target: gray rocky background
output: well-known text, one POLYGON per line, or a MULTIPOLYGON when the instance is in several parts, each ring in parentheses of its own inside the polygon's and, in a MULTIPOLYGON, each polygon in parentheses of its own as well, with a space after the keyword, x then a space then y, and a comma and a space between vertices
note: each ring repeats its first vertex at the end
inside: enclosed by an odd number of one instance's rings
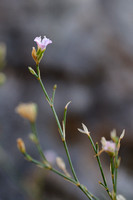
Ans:
MULTIPOLYGON (((53 116, 38 83, 31 75, 28 71, 27 66, 34 66, 31 56, 31 48, 36 45, 33 41, 36 36, 45 35, 53 41, 53 44, 48 46, 47 50, 41 64, 41 72, 43 80, 47 89, 50 94, 52 93, 52 88, 55 83, 58 85, 55 102, 57 112, 61 121, 63 114, 63 108, 69 100, 73 101, 69 107, 67 123, 67 140, 69 145, 72 158, 76 171, 81 181, 93 192, 102 199, 107 199, 106 195, 97 183, 101 179, 90 143, 84 135, 78 133, 77 128, 81 126, 81 122, 85 123, 89 129, 95 141, 100 141, 101 135, 109 139, 110 131, 115 128, 120 136, 123 129, 127 131, 122 143, 120 154, 122 158, 118 179, 118 191, 122 194, 129 200, 133 200, 133 161, 132 157, 133 149, 133 0, 66 0, 0 0, 0 41, 5 43, 7 47, 6 66, 4 71, 7 78, 6 82, 0 89, 0 196, 0 200, 38 200, 87 199, 76 188, 58 177, 40 169, 23 159, 16 147, 16 139, 21 136, 26 144, 28 151, 37 158, 37 151, 28 139, 30 128, 28 122, 20 118, 14 111, 15 107, 21 102, 36 102, 38 105, 38 114, 37 125, 42 146, 45 150, 52 149, 67 162, 63 147, 61 143, 53 116)), ((104 153, 101 157, 104 164, 104 171, 110 181, 108 157, 104 153)))

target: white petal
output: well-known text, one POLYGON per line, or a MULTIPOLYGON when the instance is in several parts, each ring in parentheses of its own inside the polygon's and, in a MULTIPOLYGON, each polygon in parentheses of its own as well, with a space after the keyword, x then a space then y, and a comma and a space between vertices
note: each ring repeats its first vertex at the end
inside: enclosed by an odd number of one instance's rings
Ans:
POLYGON ((123 138, 125 134, 125 128, 122 132, 121 136, 120 134, 120 139, 124 139, 123 138))
POLYGON ((102 146, 105 146, 106 144, 106 140, 104 136, 103 138, 102 136, 101 141, 102 146))
POLYGON ((82 133, 86 134, 84 130, 78 128, 78 131, 82 133))
POLYGON ((82 125, 83 129, 86 134, 89 133, 89 132, 86 126, 82 123, 82 125))
POLYGON ((118 196, 117 194, 117 200, 126 200, 125 197, 119 194, 118 196))

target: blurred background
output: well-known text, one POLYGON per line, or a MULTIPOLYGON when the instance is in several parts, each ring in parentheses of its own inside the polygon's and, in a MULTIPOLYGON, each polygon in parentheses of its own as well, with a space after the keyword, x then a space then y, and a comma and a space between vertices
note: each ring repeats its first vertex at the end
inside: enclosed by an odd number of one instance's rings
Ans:
MULTIPOLYGON (((15 112, 15 107, 21 102, 34 102, 38 104, 38 113, 37 126, 40 139, 44 151, 51 150, 63 158, 66 162, 69 171, 69 168, 63 146, 59 136, 54 118, 38 83, 35 79, 28 71, 28 66, 35 67, 31 54, 32 47, 37 45, 33 42, 35 37, 45 35, 53 41, 53 44, 48 46, 41 64, 41 72, 42 78, 48 93, 52 95, 52 90, 54 83, 58 86, 56 91, 55 104, 60 120, 62 120, 64 107, 68 101, 72 101, 69 107, 67 119, 67 140, 75 169, 82 183, 86 185, 95 195, 102 199, 108 199, 103 189, 99 186, 98 181, 102 180, 100 174, 92 148, 86 136, 79 133, 76 128, 81 128, 82 121, 89 129, 95 142, 100 142, 101 137, 104 136, 109 139, 111 130, 116 129, 119 136, 124 128, 126 132, 125 138, 122 140, 120 154, 121 158, 121 164, 118 176, 118 193, 122 194, 129 200, 133 200, 133 161, 132 157, 133 149, 133 0, 69 0, 65 1, 61 0, 1 0, 0 7, 0 41, 6 45, 6 59, 5 68, 0 70, 6 75, 6 81, 0 88, 0 200, 63 200, 86 199, 86 197, 74 186, 55 175, 39 168, 27 162, 19 152, 16 146, 16 139, 21 136, 26 144, 27 151, 34 157, 40 159, 34 146, 28 138, 28 134, 31 132, 29 123, 18 116, 15 112)), ((104 166, 104 170, 110 185, 109 164, 108 155, 102 154, 101 159, 104 166)))

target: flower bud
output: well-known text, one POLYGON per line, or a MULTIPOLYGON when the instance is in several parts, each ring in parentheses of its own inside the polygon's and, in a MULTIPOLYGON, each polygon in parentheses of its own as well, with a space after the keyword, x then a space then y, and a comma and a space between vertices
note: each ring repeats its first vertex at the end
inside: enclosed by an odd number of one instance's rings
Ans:
POLYGON ((34 74, 32 75, 37 76, 36 72, 34 71, 35 70, 30 67, 28 67, 29 70, 31 74, 34 74))
POLYGON ((55 84, 53 88, 53 90, 56 90, 57 89, 57 85, 55 84))
POLYGON ((17 146, 20 151, 20 152, 24 154, 26 152, 25 145, 22 139, 20 138, 18 138, 17 141, 17 146))
POLYGON ((34 103, 23 103, 19 105, 18 105, 15 110, 20 116, 26 119, 27 119, 32 123, 34 123, 36 121, 37 111, 37 105, 34 103))

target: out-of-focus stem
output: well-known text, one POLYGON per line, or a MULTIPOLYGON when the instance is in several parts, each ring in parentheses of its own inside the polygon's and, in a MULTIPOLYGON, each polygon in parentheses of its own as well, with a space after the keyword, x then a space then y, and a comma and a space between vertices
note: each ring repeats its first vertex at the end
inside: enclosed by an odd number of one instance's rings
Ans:
POLYGON ((94 200, 92 199, 98 200, 97 198, 88 191, 86 191, 82 185, 78 182, 71 178, 60 172, 51 166, 44 163, 42 163, 34 159, 29 155, 26 153, 24 155, 26 159, 35 164, 38 166, 41 166, 39 167, 47 169, 49 170, 60 176, 66 180, 72 183, 81 189, 84 194, 89 198, 87 199, 94 200))
POLYGON ((32 132, 35 136, 36 140, 36 143, 35 143, 39 152, 40 155, 45 162, 46 160, 46 159, 43 152, 41 147, 40 144, 38 137, 38 136, 35 123, 31 123, 31 128, 32 132))

